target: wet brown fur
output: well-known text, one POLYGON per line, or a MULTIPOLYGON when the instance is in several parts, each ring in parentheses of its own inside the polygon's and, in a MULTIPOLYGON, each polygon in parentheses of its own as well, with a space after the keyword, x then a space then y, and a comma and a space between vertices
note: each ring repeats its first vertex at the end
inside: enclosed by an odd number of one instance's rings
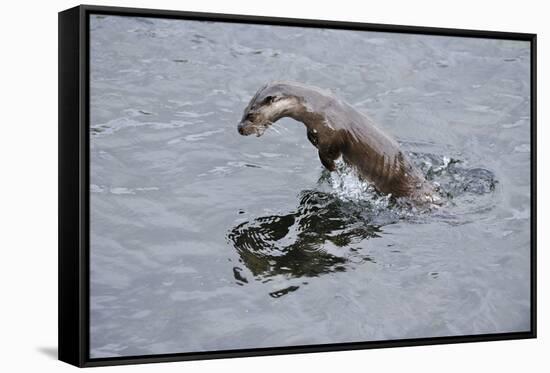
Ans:
POLYGON ((253 98, 245 110, 238 131, 244 135, 255 134, 260 137, 268 126, 283 117, 290 117, 305 124, 309 141, 318 149, 320 161, 330 172, 335 170, 335 160, 342 156, 346 163, 356 168, 361 176, 373 183, 380 192, 398 197, 407 197, 418 202, 429 202, 433 194, 433 187, 400 149, 398 143, 377 127, 372 120, 349 105, 331 94, 318 88, 290 82, 273 82, 260 89, 253 98))

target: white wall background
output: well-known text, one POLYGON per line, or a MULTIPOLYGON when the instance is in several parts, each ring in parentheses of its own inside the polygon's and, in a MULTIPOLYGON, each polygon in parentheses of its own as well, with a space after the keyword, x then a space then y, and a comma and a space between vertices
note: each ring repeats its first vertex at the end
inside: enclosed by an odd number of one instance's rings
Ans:
MULTIPOLYGON (((74 1, 27 1, 3 2, 0 24, 0 167, 0 256, 0 370, 4 372, 41 371, 68 371, 74 368, 56 360, 57 340, 57 12, 78 4, 74 1)), ((336 371, 467 372, 490 371, 508 372, 549 370, 549 361, 548 282, 549 278, 547 245, 549 240, 545 224, 548 220, 548 198, 545 194, 549 175, 542 166, 550 162, 549 153, 545 146, 550 140, 547 126, 549 97, 550 25, 544 1, 412 0, 333 0, 301 2, 294 0, 186 0, 128 0, 106 1, 95 0, 93 4, 320 19, 538 33, 538 105, 538 109, 539 269, 539 338, 535 340, 513 341, 344 352, 117 367, 118 371, 156 372, 165 371, 207 372, 232 371, 247 372, 336 371)))

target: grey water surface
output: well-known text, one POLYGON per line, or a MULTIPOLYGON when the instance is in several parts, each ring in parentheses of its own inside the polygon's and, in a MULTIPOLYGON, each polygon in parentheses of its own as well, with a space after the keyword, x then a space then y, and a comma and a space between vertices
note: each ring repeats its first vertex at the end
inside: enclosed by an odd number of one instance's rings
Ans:
POLYGON ((110 16, 92 16, 90 21, 91 207, 90 298, 91 358, 186 352, 527 331, 530 327, 530 51, 528 42, 514 41, 110 16), (322 167, 301 123, 285 118, 259 138, 239 136, 236 126, 249 99, 264 83, 282 78, 326 88, 373 118, 381 128, 399 140, 408 154, 439 188, 445 204, 434 211, 418 211, 381 196, 346 170, 330 175, 322 167))

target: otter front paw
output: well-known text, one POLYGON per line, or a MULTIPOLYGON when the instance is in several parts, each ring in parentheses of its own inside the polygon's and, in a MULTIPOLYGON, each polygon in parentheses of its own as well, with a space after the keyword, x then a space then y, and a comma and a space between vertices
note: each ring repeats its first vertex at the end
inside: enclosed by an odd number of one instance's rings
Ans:
POLYGON ((319 152, 319 157, 321 162, 325 168, 332 172, 336 170, 336 166, 334 160, 326 154, 319 152))

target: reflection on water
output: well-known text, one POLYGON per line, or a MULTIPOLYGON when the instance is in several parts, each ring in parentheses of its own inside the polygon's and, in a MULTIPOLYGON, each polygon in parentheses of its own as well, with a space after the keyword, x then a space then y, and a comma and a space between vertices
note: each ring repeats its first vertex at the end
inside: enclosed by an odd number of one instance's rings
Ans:
MULTIPOLYGON (((233 243, 243 263, 257 279, 261 280, 277 275, 284 275, 288 277, 312 277, 331 272, 344 271, 348 267, 372 259, 356 245, 363 244, 365 239, 376 237, 381 233, 380 227, 372 221, 367 204, 342 201, 331 194, 313 190, 307 190, 300 193, 299 204, 296 211, 286 214, 257 217, 252 221, 244 222, 233 228, 228 235, 229 240, 233 243)), ((243 281, 242 273, 236 272, 236 281, 243 281)))
MULTIPOLYGON (((227 238, 234 246, 240 258, 240 262, 246 266, 256 280, 264 282, 271 277, 281 275, 288 279, 319 276, 331 272, 345 271, 365 262, 376 262, 365 248, 367 239, 379 237, 383 234, 383 226, 405 219, 418 222, 430 215, 431 210, 419 211, 404 201, 381 195, 374 190, 367 182, 360 180, 355 172, 343 163, 339 163, 336 172, 323 171, 318 182, 319 190, 305 190, 300 193, 297 208, 292 212, 262 216, 238 224, 228 233, 227 238), (322 191, 327 184, 333 189, 322 191)), ((465 167, 460 160, 424 153, 411 153, 411 157, 437 187, 444 200, 443 206, 455 204, 455 199, 465 199, 477 207, 481 205, 479 199, 495 191, 496 181, 493 173, 487 169, 465 167)), ((243 285, 249 281, 241 267, 233 267, 234 278, 238 284, 243 285)), ((296 290, 298 286, 293 285, 269 295, 279 297, 296 290)), ((455 224, 456 220, 448 219, 455 224)))

